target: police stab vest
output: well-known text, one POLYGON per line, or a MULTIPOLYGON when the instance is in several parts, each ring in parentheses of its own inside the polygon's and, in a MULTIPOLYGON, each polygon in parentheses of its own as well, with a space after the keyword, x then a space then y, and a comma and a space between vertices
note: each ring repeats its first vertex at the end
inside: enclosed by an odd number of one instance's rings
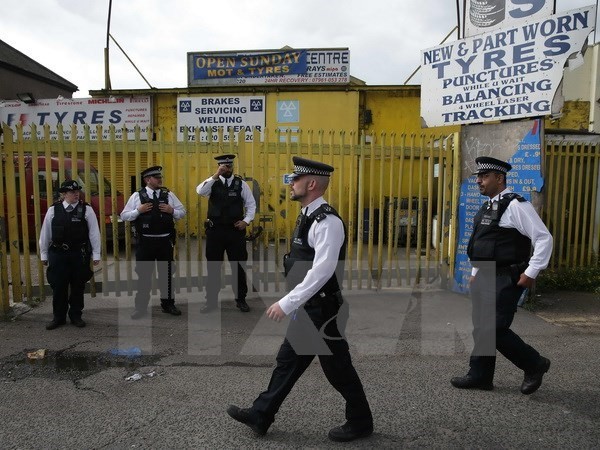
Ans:
POLYGON ((85 218, 87 204, 82 201, 79 202, 72 211, 67 212, 64 207, 62 201, 58 201, 53 204, 54 208, 54 216, 51 223, 51 231, 52 235, 51 240, 53 245, 61 246, 65 244, 72 248, 79 248, 85 245, 89 242, 89 230, 87 222, 85 218))
POLYGON ((499 226, 500 220, 511 201, 515 199, 522 203, 527 200, 515 193, 504 194, 500 200, 490 205, 490 201, 485 202, 474 218, 474 228, 467 249, 467 253, 473 265, 477 267, 476 261, 495 261, 497 267, 501 267, 528 262, 531 254, 531 240, 513 228, 503 228, 499 226))
POLYGON ((175 229, 173 215, 164 213, 159 210, 160 203, 168 204, 168 197, 169 189, 160 187, 160 192, 156 201, 150 198, 145 187, 138 192, 141 204, 148 203, 154 203, 152 209, 145 213, 140 214, 134 223, 138 237, 144 235, 162 235, 167 234, 174 235, 175 229))
POLYGON ((242 196, 242 187, 243 179, 238 175, 234 175, 232 182, 228 187, 223 184, 220 179, 213 183, 209 199, 208 210, 208 218, 215 224, 230 225, 244 218, 244 204, 242 196))
MULTIPOLYGON (((308 245, 308 233, 313 223, 322 221, 330 214, 339 218, 338 214, 334 208, 327 204, 323 204, 308 216, 302 214, 298 217, 291 244, 289 253, 284 256, 284 266, 287 286, 289 291, 303 281, 307 273, 312 267, 315 255, 315 250, 308 245)), ((330 279, 326 282, 321 291, 328 295, 335 293, 341 290, 341 283, 343 279, 343 274, 347 240, 345 224, 341 221, 344 227, 344 241, 340 249, 336 270, 330 279)))

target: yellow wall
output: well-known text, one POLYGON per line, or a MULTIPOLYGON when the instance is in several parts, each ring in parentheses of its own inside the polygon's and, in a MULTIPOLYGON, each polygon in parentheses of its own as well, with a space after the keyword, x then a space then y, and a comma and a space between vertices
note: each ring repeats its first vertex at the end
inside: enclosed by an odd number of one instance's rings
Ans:
POLYGON ((311 92, 280 92, 268 93, 266 97, 267 108, 266 113, 266 128, 273 131, 280 127, 300 127, 303 131, 310 130, 316 131, 321 130, 328 131, 332 130, 337 131, 343 130, 349 131, 357 131, 359 95, 357 91, 336 91, 332 92, 315 91, 311 92), (288 122, 277 123, 277 101, 299 101, 299 122, 292 123, 288 122))
MULTIPOLYGON (((357 131, 358 125, 358 114, 359 94, 355 91, 316 92, 269 92, 265 93, 266 100, 265 125, 271 140, 275 139, 275 131, 281 127, 299 128, 304 131, 335 130, 357 131), (299 109, 299 122, 277 122, 277 107, 279 101, 298 101, 299 109)), ((177 114, 176 104, 178 95, 170 93, 159 93, 154 97, 153 118, 155 127, 163 127, 166 141, 171 140, 176 126, 177 114)), ((197 94, 202 97, 233 95, 257 95, 249 92, 248 94, 239 93, 197 94)), ((197 95, 189 95, 193 97, 197 95)))
POLYGON ((392 132, 398 136, 402 134, 442 134, 446 135, 460 130, 459 126, 438 127, 425 129, 421 127, 420 110, 420 88, 404 88, 400 87, 396 89, 389 89, 378 91, 364 91, 365 98, 364 103, 366 110, 370 110, 372 114, 372 123, 365 127, 366 132, 374 135, 376 143, 381 133, 385 132, 388 137, 392 132))
POLYGON ((556 129, 565 129, 582 131, 587 132, 590 125, 590 101, 565 101, 561 116, 555 119, 550 119, 548 116, 545 120, 545 126, 547 130, 556 129))
POLYGON ((165 139, 171 140, 177 124, 177 94, 165 93, 156 95, 153 99, 153 123, 155 127, 164 127, 165 139))

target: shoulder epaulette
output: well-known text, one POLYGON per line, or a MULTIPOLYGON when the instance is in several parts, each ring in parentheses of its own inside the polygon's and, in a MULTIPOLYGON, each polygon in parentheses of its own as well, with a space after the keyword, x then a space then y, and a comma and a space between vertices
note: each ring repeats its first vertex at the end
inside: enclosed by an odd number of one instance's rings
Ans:
POLYGON ((511 201, 515 199, 516 199, 520 202, 528 201, 525 198, 520 195, 516 193, 511 192, 502 196, 502 199, 508 199, 511 201))
POLYGON ((328 216, 326 215, 332 214, 337 216, 337 213, 335 209, 328 204, 323 204, 318 208, 311 214, 317 222, 319 222, 323 220, 328 216))

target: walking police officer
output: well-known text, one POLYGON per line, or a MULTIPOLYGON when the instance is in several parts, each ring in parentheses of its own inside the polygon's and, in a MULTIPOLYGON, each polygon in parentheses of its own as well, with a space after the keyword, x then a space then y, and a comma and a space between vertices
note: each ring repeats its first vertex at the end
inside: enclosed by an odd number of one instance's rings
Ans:
POLYGON ((467 252, 473 267, 470 282, 470 291, 472 299, 472 310, 474 346, 470 359, 470 368, 465 376, 451 378, 451 383, 455 388, 492 390, 496 359, 496 350, 524 372, 524 378, 520 389, 522 394, 529 395, 540 387, 544 375, 550 367, 550 360, 542 356, 510 329, 523 289, 532 288, 539 272, 547 267, 551 255, 553 242, 551 235, 532 205, 519 195, 512 192, 506 185, 507 172, 512 168, 509 163, 490 157, 477 157, 476 178, 480 193, 488 198, 474 218, 473 232, 468 245, 467 252))
POLYGON ((174 304, 174 300, 171 290, 172 266, 175 235, 175 221, 185 217, 186 211, 183 205, 173 192, 162 186, 162 166, 152 166, 140 173, 144 183, 144 187, 131 195, 121 214, 121 218, 125 221, 133 221, 137 237, 136 254, 136 272, 138 277, 137 290, 135 298, 135 309, 131 317, 135 320, 146 316, 150 297, 151 281, 157 264, 159 288, 161 295, 161 305, 163 312, 177 316, 182 313, 174 304))
POLYGON ((285 339, 277 355, 277 363, 266 390, 257 397, 251 407, 242 409, 234 405, 229 406, 227 413, 234 419, 248 426, 259 435, 265 435, 281 405, 297 381, 317 355, 327 379, 346 401, 345 415, 347 423, 330 429, 328 436, 333 441, 349 441, 370 436, 373 431, 373 419, 363 387, 351 360, 348 344, 344 337, 344 331, 348 310, 341 294, 341 287, 347 238, 344 224, 334 208, 327 204, 323 196, 328 186, 331 173, 334 169, 330 165, 294 156, 294 173, 290 185, 290 198, 301 203, 302 212, 297 221, 290 250, 284 261, 284 265, 289 293, 269 307, 266 314, 271 320, 279 321, 288 315, 292 315, 285 339))
POLYGON ((84 307, 84 293, 85 283, 92 277, 93 273, 90 268, 90 257, 96 267, 100 262, 100 234, 96 215, 90 205, 80 200, 81 185, 75 180, 69 180, 62 183, 59 189, 62 198, 51 206, 46 213, 41 230, 39 244, 41 261, 47 268, 47 279, 53 291, 53 320, 47 324, 46 329, 52 330, 65 324, 67 313, 73 325, 80 328, 86 325, 82 317, 82 311, 84 307))
POLYGON ((228 154, 215 157, 219 166, 213 175, 197 186, 196 190, 199 195, 209 198, 208 213, 208 218, 205 224, 207 241, 206 246, 207 272, 208 281, 206 292, 206 304, 201 312, 210 312, 218 307, 218 295, 221 284, 221 267, 225 252, 229 260, 234 281, 232 287, 234 291, 236 306, 243 312, 248 312, 249 308, 246 299, 248 289, 245 268, 248 257, 245 238, 246 234, 246 228, 254 218, 256 209, 256 203, 251 190, 247 183, 238 175, 233 175, 233 162, 236 155, 228 154))

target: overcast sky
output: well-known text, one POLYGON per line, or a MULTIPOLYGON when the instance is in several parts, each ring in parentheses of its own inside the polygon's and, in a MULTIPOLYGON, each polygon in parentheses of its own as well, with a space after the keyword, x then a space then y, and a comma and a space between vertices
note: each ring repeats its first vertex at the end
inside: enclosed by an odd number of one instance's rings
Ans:
MULTIPOLYGON (((294 48, 348 47, 350 51, 350 73, 370 85, 402 85, 419 65, 421 50, 438 45, 455 26, 457 21, 456 0, 304 0, 300 1, 278 0, 113 0, 110 32, 153 87, 164 88, 187 87, 186 52, 208 51, 277 49, 287 45, 294 48)), ((17 0, 6 4, 0 15, 0 39, 79 87, 73 97, 88 97, 88 91, 105 88, 104 58, 109 0, 17 0)), ((112 40, 110 46, 110 74, 113 89, 142 89, 148 86, 112 40)), ((594 4, 598 0, 557 0, 557 12, 594 4)), ((421 77, 415 76, 408 84, 418 84, 421 77)), ((456 31, 449 40, 456 40, 456 31)))

